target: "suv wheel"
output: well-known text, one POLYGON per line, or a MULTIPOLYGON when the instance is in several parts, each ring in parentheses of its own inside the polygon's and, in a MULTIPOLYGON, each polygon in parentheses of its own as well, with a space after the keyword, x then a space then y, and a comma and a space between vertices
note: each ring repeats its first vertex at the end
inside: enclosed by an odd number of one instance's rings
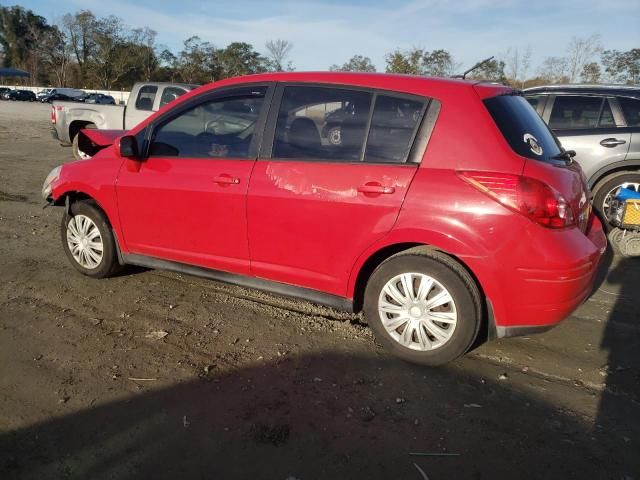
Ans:
POLYGON ((640 193, 640 173, 632 172, 621 174, 606 180, 596 187, 594 195, 594 208, 600 213, 604 219, 608 221, 609 210, 611 207, 611 202, 622 187, 628 188, 640 193))
POLYGON ((118 261, 114 238, 109 224, 104 214, 91 202, 83 201, 71 204, 70 213, 63 216, 61 227, 61 238, 65 252, 74 267, 80 272, 88 276, 96 278, 104 278, 114 275, 121 268, 118 261))
POLYGON ((441 252, 420 247, 403 252, 388 259, 375 270, 366 287, 364 303, 365 318, 380 343, 397 356, 408 361, 432 366, 445 364, 466 353, 473 343, 478 333, 481 319, 480 297, 478 289, 468 272, 457 262, 441 252))

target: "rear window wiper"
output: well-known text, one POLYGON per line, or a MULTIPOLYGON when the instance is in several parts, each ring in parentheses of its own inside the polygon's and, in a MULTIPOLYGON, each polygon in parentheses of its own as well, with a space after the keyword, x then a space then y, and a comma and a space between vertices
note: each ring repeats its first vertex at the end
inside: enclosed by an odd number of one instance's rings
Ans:
POLYGON ((563 150, 562 152, 556 155, 551 157, 551 159, 556 160, 563 160, 567 162, 567 163, 571 163, 573 161, 573 157, 575 157, 576 153, 574 150, 563 150))

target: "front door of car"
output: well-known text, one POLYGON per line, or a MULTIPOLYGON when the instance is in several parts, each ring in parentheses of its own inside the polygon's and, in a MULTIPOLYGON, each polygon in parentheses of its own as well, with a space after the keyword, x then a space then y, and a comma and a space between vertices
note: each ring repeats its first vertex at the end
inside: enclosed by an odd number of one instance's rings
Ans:
POLYGON ((123 239, 127 250, 132 253, 238 273, 249 273, 246 216, 246 198, 251 172, 257 155, 260 133, 265 120, 268 86, 257 85, 236 88, 195 98, 180 106, 175 113, 171 110, 149 126, 147 154, 143 161, 126 160, 120 171, 116 188, 123 239))
POLYGON ((623 161, 628 151, 631 140, 631 134, 624 129, 624 121, 617 108, 612 108, 611 99, 600 96, 558 95, 549 101, 545 110, 545 120, 557 136, 566 150, 576 150, 575 160, 580 164, 588 179, 603 167, 615 162, 623 161))
POLYGON ((427 104, 424 98, 376 94, 363 90, 294 85, 278 87, 265 136, 265 148, 253 170, 248 199, 248 217, 251 270, 255 276, 344 296, 349 275, 358 256, 393 227, 410 183, 418 167, 417 163, 408 162, 411 145, 427 104), (332 112, 346 104, 353 105, 354 115, 345 116, 340 125, 340 135, 329 139, 325 125, 332 112))

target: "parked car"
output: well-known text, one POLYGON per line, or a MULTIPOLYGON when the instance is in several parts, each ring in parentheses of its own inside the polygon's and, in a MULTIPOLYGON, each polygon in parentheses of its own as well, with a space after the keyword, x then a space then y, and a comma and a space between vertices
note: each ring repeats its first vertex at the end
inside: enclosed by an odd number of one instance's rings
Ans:
POLYGON ((129 129, 148 117, 167 104, 196 87, 195 85, 151 82, 135 84, 129 96, 127 106, 113 105, 94 105, 90 108, 86 106, 59 102, 52 106, 51 113, 51 120, 54 128, 53 133, 54 137, 58 139, 62 145, 73 145, 73 154, 76 159, 86 159, 91 156, 90 152, 85 152, 79 149, 77 134, 82 129, 129 129))
POLYGON ((576 151, 576 161, 581 164, 593 193, 595 209, 602 214, 601 218, 607 218, 608 210, 620 188, 625 187, 640 193, 640 87, 628 87, 624 86, 555 85, 532 88, 525 90, 525 96, 558 137, 564 148, 576 151))
POLYGON ((0 87, 0 99, 8 99, 8 94, 11 92, 11 89, 7 87, 0 87), (6 96, 7 98, 5 98, 5 94, 6 96))
POLYGON ((115 100, 112 96, 98 93, 92 93, 86 95, 81 98, 81 102, 82 101, 89 104, 99 104, 114 105, 116 104, 115 100))
POLYGON ((45 89, 38 93, 37 97, 39 101, 43 103, 47 103, 49 97, 56 94, 60 94, 66 97, 70 98, 74 101, 76 101, 80 98, 86 95, 84 91, 78 89, 70 88, 49 88, 45 89))
POLYGON ((465 353, 483 330, 491 337, 506 337, 548 330, 567 316, 589 295, 606 240, 601 223, 592 213, 582 170, 558 144, 549 129, 522 96, 505 86, 435 78, 326 72, 265 74, 224 80, 190 92, 128 131, 84 130, 83 135, 102 149, 89 160, 68 163, 54 169, 45 180, 42 195, 52 205, 66 206, 61 226, 63 249, 75 269, 94 279, 114 275, 125 263, 172 270, 262 289, 363 313, 381 344, 403 359, 430 365, 443 364, 465 353), (325 112, 332 106, 354 102, 370 106, 344 126, 340 146, 322 140, 320 132, 325 112), (413 112, 398 123, 398 111, 413 112))
POLYGON ((16 89, 8 93, 8 99, 16 101, 36 101, 36 96, 34 92, 27 90, 16 89))
POLYGON ((65 94, 61 93, 50 93, 49 95, 42 97, 40 101, 43 103, 52 103, 55 101, 76 102, 80 101, 80 97, 71 97, 65 94))

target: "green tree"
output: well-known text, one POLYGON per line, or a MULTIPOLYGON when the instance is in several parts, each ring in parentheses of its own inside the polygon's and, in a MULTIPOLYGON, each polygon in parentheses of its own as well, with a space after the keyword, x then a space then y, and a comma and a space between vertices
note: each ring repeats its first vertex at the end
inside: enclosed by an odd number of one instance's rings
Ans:
POLYGON ((453 75, 458 66, 450 52, 443 49, 437 49, 430 52, 420 48, 413 48, 407 51, 396 50, 385 57, 386 63, 386 71, 390 73, 397 73, 417 75, 425 75, 445 77, 449 77, 453 75))
POLYGON ((467 78, 503 83, 506 84, 507 80, 505 73, 505 61, 494 59, 483 64, 475 70, 470 73, 467 78))
POLYGON ((62 31, 69 46, 72 51, 76 61, 79 73, 79 85, 84 87, 88 79, 88 69, 96 48, 95 39, 97 24, 97 20, 94 14, 88 10, 82 10, 72 14, 68 13, 61 19, 62 31))
POLYGON ((360 55, 355 55, 341 66, 337 65, 332 65, 330 68, 331 71, 354 72, 376 72, 376 68, 372 63, 370 58, 360 55))
POLYGON ((625 52, 621 52, 617 50, 607 50, 602 53, 601 60, 606 72, 610 78, 614 81, 622 83, 637 84, 640 82, 640 48, 635 48, 625 52))
POLYGON ((599 64, 595 62, 587 63, 583 67, 580 77, 581 82, 586 83, 595 84, 600 83, 601 73, 601 68, 599 64))
POLYGON ((259 73, 267 71, 267 64, 266 59, 253 49, 252 45, 242 42, 233 42, 223 49, 219 49, 216 53, 215 58, 215 64, 216 80, 237 76, 259 73))

